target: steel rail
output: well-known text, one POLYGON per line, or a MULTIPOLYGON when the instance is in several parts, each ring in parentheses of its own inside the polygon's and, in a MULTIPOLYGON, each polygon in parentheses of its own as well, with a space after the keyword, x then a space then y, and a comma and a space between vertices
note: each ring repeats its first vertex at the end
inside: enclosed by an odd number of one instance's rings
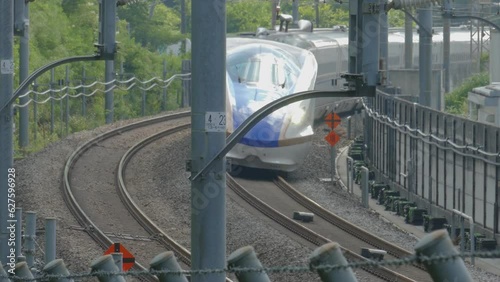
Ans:
MULTIPOLYGON (((70 156, 66 162, 63 173, 63 182, 62 186, 63 194, 63 198, 66 204, 79 223, 94 241, 96 241, 103 249, 107 249, 114 242, 100 230, 86 214, 78 203, 72 192, 70 178, 72 168, 81 155, 99 142, 119 134, 125 131, 129 131, 144 126, 166 121, 190 116, 190 112, 186 111, 178 113, 150 119, 130 124, 104 133, 88 141, 76 149, 70 156)), ((143 271, 147 271, 147 269, 136 262, 133 268, 134 270, 143 271)), ((145 281, 158 281, 153 275, 140 277, 145 281)))
MULTIPOLYGON (((265 203, 247 191, 244 187, 239 184, 227 173, 227 186, 231 189, 240 197, 252 206, 287 229, 310 242, 318 246, 319 246, 332 241, 299 224, 289 218, 265 203)), ((361 267, 366 271, 387 281, 416 281, 412 279, 385 267, 378 267, 366 266, 368 267, 361 267)), ((342 247, 341 247, 346 258, 352 261, 369 261, 368 259, 356 253, 342 247)))
POLYGON ((124 177, 126 168, 129 162, 134 156, 137 153, 144 147, 157 140, 172 134, 189 128, 190 124, 184 124, 158 133, 144 139, 132 146, 122 157, 117 167, 116 176, 116 183, 117 191, 123 203, 127 208, 130 213, 148 233, 154 236, 157 236, 157 240, 163 245, 173 250, 175 254, 179 257, 182 262, 189 266, 191 265, 190 252, 169 236, 150 219, 139 207, 133 200, 126 187, 124 177))
MULTIPOLYGON (((150 235, 156 236, 156 240, 166 247, 172 250, 179 258, 182 262, 191 267, 191 252, 185 248, 174 240, 151 220, 139 207, 134 201, 127 189, 124 178, 126 169, 129 162, 140 150, 151 143, 156 141, 162 138, 180 131, 190 128, 190 123, 168 129, 146 138, 137 143, 128 150, 122 157, 117 167, 116 180, 118 193, 122 201, 132 215, 150 235)), ((232 282, 230 279, 226 278, 226 282, 232 282)))
MULTIPOLYGON (((355 237, 377 248, 385 250, 388 253, 397 258, 402 258, 414 255, 414 254, 377 236, 372 234, 340 217, 327 210, 295 189, 281 177, 278 176, 275 183, 281 190, 297 202, 328 222, 336 226, 355 237)), ((414 264, 412 265, 424 271, 426 271, 425 267, 420 264, 414 264)))

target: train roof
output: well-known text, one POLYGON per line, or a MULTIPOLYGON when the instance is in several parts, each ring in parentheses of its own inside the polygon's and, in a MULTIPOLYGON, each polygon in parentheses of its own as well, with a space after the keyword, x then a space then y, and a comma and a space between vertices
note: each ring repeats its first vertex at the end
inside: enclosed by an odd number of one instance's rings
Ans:
POLYGON ((228 37, 226 41, 226 46, 227 54, 231 55, 234 51, 241 50, 240 47, 246 45, 258 46, 262 46, 263 50, 269 50, 273 53, 278 53, 282 50, 293 56, 297 60, 299 64, 302 64, 306 57, 310 56, 314 57, 314 55, 308 51, 304 49, 279 42, 262 39, 256 38, 248 38, 228 37))
MULTIPOLYGON (((291 30, 287 32, 277 32, 271 31, 260 36, 253 34, 253 38, 263 38, 281 42, 299 47, 304 49, 319 48, 327 46, 348 46, 348 29, 324 29, 316 29, 311 32, 300 30, 291 30)), ((470 32, 467 28, 459 27, 452 27, 450 30, 450 42, 469 42, 471 37, 470 32)), ((400 28, 391 28, 389 31, 389 42, 400 43, 404 43, 405 39, 404 29, 400 28)), ((435 27, 433 30, 433 42, 443 42, 443 34, 442 27, 435 27)), ((419 40, 418 29, 413 29, 413 42, 418 44, 419 40)), ((243 35, 247 37, 252 36, 252 35, 248 33, 243 35)))

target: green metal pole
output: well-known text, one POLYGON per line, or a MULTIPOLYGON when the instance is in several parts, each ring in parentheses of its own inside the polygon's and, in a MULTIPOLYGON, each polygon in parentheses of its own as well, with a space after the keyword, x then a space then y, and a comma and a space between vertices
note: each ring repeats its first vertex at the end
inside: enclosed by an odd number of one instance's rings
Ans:
POLYGON ((340 281, 345 282, 356 282, 357 280, 351 268, 342 268, 334 270, 330 270, 321 268, 323 266, 331 266, 342 265, 344 266, 348 264, 347 261, 343 255, 339 243, 332 242, 321 246, 316 249, 312 254, 310 258, 310 268, 317 271, 321 279, 321 281, 326 282, 340 281))
MULTIPOLYGON (((29 75, 29 15, 27 1, 14 1, 15 5, 15 33, 20 36, 19 55, 19 61, 20 65, 19 70, 19 81, 20 85, 29 75)), ((29 105, 19 108, 19 145, 22 149, 29 145, 29 105)), ((26 104, 29 100, 29 96, 20 97, 20 104, 26 104)), ((23 94, 27 92, 24 90, 23 94)))
MULTIPOLYGON (((158 254, 151 262, 150 266, 152 270, 161 271, 171 271, 175 272, 182 271, 182 269, 178 263, 175 257, 173 252, 169 251, 158 254)), ((169 274, 163 273, 165 274, 157 274, 158 278, 159 278, 160 282, 186 282, 188 281, 185 275, 179 274, 180 275, 174 274, 169 274)))
MULTIPOLYGON (((237 268, 244 268, 261 269, 262 265, 258 259, 254 249, 250 246, 246 246, 239 249, 233 252, 228 258, 228 269, 237 268)), ((268 275, 264 272, 250 271, 246 272, 244 271, 242 272, 236 272, 235 274, 239 282, 270 282, 268 275)))
MULTIPOLYGON (((34 99, 33 108, 33 114, 34 124, 33 137, 35 141, 37 140, 38 120, 38 110, 37 112, 38 105, 37 103, 38 99, 38 95, 36 94, 34 94, 33 99, 34 99)), ((35 80, 33 84, 33 89, 36 93, 38 89, 38 86, 36 80, 35 80)))
MULTIPOLYGON (((473 281, 461 257, 454 257, 456 258, 445 260, 435 260, 431 261, 427 259, 422 261, 428 272, 434 281, 457 281, 464 282, 473 281)), ((451 256, 458 255, 458 251, 455 248, 446 230, 442 229, 433 232, 427 235, 420 240, 414 248, 416 252, 417 256, 424 256, 428 257, 435 256, 451 256)))
MULTIPOLYGON (((192 0, 192 99, 191 162, 192 166, 191 175, 193 176, 205 166, 208 162, 226 143, 226 42, 226 0, 192 0), (214 128, 206 126, 206 122, 211 119, 216 120, 218 127, 214 128)), ((225 198, 226 180, 225 156, 216 161, 207 176, 191 182, 191 236, 192 270, 223 269, 226 265, 226 202, 225 198)), ((225 281, 225 273, 218 273, 196 274, 191 277, 191 282, 225 281)), ((184 99, 184 104, 189 106, 189 99, 184 99)))
POLYGON ((69 66, 66 66, 66 75, 65 84, 67 87, 66 91, 65 104, 66 107, 65 112, 65 133, 67 137, 69 134, 69 124, 70 114, 69 95, 69 83, 70 85, 69 76, 69 66))
MULTIPOLYGON (((9 234, 9 230, 7 229, 10 225, 8 221, 12 213, 8 210, 9 188, 9 179, 12 179, 11 173, 13 168, 13 113, 11 105, 7 105, 5 108, 0 110, 0 206, 0 261, 5 264, 8 260, 7 258, 10 253, 10 248, 8 244, 9 234)), ((0 96, 0 106, 5 105, 13 95, 13 78, 14 72, 13 49, 13 34, 14 30, 13 19, 13 7, 14 1, 0 1, 0 96)))
POLYGON ((51 101, 50 99, 51 111, 51 122, 50 131, 52 135, 54 132, 55 111, 55 100, 51 98, 55 97, 54 96, 54 92, 52 90, 54 86, 55 80, 55 70, 53 69, 51 69, 50 87, 51 91, 50 92, 51 101))

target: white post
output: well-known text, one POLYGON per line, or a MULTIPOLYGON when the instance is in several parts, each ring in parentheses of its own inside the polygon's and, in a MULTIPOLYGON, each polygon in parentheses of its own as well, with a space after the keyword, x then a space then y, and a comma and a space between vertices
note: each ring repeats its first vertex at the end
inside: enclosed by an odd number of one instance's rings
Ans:
MULTIPOLYGON (((475 244, 474 225, 474 221, 472 217, 466 214, 455 209, 452 209, 452 212, 455 214, 459 215, 462 219, 466 219, 469 220, 470 225, 471 241, 471 246, 470 248, 472 254, 475 250, 475 244)), ((474 265, 475 261, 474 256, 471 256, 471 264, 474 265)), ((462 226, 463 225, 463 221, 461 221, 462 226)), ((464 238, 461 238, 461 240, 464 240, 464 238)))

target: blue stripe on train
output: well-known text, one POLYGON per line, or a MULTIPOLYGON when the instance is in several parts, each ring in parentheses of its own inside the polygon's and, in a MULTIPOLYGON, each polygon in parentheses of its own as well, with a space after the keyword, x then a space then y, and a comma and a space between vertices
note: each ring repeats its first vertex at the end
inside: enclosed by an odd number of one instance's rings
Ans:
MULTIPOLYGON (((236 82, 232 84, 234 92, 232 93, 235 97, 236 104, 233 108, 233 123, 234 129, 238 128, 250 115, 267 103, 278 98, 277 96, 271 97, 269 96, 278 94, 255 88, 248 87, 246 84, 236 82)), ((239 143, 255 147, 278 147, 280 133, 283 123, 284 116, 274 113, 262 120, 247 133, 239 142, 239 143)))

